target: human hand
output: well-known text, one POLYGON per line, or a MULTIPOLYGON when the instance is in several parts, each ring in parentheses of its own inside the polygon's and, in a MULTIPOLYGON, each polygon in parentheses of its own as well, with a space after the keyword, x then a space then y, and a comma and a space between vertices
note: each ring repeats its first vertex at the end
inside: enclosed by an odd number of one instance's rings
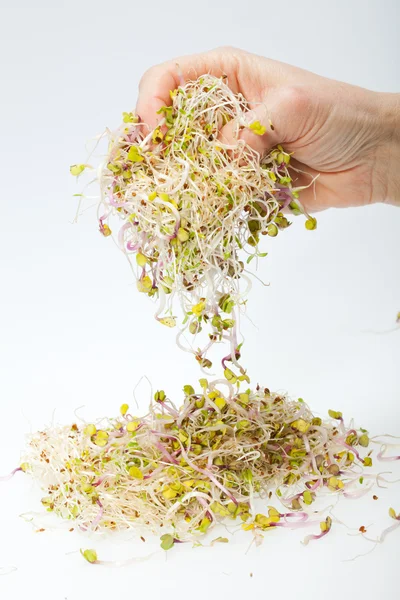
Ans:
MULTIPOLYGON (((154 128, 160 119, 157 110, 162 106, 171 103, 169 92, 180 85, 180 72, 185 80, 194 79, 207 72, 216 76, 227 75, 227 83, 235 93, 241 92, 249 103, 252 120, 258 120, 268 129, 263 136, 256 135, 246 128, 239 135, 262 154, 280 142, 293 156, 291 163, 295 170, 292 174, 296 187, 309 184, 318 175, 316 186, 311 186, 301 192, 301 201, 309 212, 332 207, 358 206, 376 202, 385 202, 400 205, 400 170, 397 164, 400 160, 400 95, 375 92, 325 78, 301 69, 233 48, 219 48, 209 52, 178 58, 150 68, 143 76, 139 86, 139 96, 136 110, 143 122, 154 128)), ((233 127, 229 122, 220 132, 220 137, 228 143, 232 143, 233 127)))

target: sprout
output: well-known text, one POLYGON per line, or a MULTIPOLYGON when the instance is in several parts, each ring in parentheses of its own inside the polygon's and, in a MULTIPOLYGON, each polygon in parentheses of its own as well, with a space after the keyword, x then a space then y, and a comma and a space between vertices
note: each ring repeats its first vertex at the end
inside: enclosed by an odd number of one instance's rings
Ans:
MULTIPOLYGON (((249 129, 254 133, 261 136, 262 135, 266 132, 266 127, 262 125, 259 121, 255 121, 249 125, 249 129)), ((283 162, 283 155, 278 155, 278 162, 283 162), (279 161, 279 156, 282 156, 282 159, 279 161)))
POLYGON ((160 545, 163 550, 167 551, 173 547, 174 543, 174 539, 172 535, 168 534, 165 534, 161 536, 161 543, 160 545))
MULTIPOLYGON (((305 402, 294 401, 283 395, 271 393, 268 388, 250 389, 245 382, 220 379, 212 382, 202 377, 199 388, 185 384, 183 391, 183 403, 178 409, 164 390, 156 391, 148 413, 143 416, 128 416, 129 405, 121 405, 118 417, 80 426, 52 427, 31 436, 22 464, 29 464, 27 472, 39 481, 44 490, 43 507, 65 519, 72 519, 82 529, 99 531, 133 529, 143 527, 161 535, 160 527, 170 530, 161 541, 168 550, 174 543, 196 539, 223 520, 241 522, 246 530, 256 534, 274 527, 295 527, 307 519, 307 510, 320 494, 358 494, 360 472, 372 459, 354 454, 350 461, 347 440, 354 430, 346 430, 342 417, 339 436, 337 422, 315 418, 305 402), (270 497, 275 489, 279 501, 291 511, 284 514, 272 505, 260 513, 254 510, 253 499, 270 497)), ((321 535, 330 529, 329 522, 325 522, 321 535)))
POLYGON ((88 549, 84 550, 81 549, 80 552, 83 557, 90 563, 96 563, 98 559, 97 553, 96 551, 92 549, 88 549))
MULTIPOLYGON (((262 157, 240 138, 240 132, 250 113, 248 104, 242 94, 233 94, 225 79, 206 74, 194 81, 189 81, 171 93, 172 105, 163 107, 158 111, 162 119, 156 128, 150 132, 139 123, 140 119, 131 112, 123 113, 123 124, 113 133, 107 132, 109 143, 107 154, 98 169, 100 230, 105 237, 111 235, 111 230, 118 229, 118 244, 131 262, 137 277, 138 291, 159 302, 156 319, 167 327, 173 327, 177 306, 182 312, 183 326, 177 337, 178 345, 193 355, 204 370, 212 366, 207 354, 213 345, 222 342, 230 343, 230 354, 223 361, 230 360, 233 371, 243 373, 238 350, 240 312, 244 310, 251 285, 244 263, 268 255, 260 248, 262 236, 274 237, 290 225, 282 209, 307 216, 306 228, 316 228, 316 220, 308 215, 298 199, 299 191, 289 169, 291 155, 280 145, 262 157), (233 146, 218 138, 218 131, 228 122, 232 122, 235 141, 233 146), (186 331, 195 336, 196 342, 183 335, 186 331)), ((266 127, 257 120, 247 126, 255 135, 264 135, 266 127)), ((86 165, 75 165, 74 173, 80 171, 86 165)))
POLYGON ((76 177, 80 175, 85 169, 89 167, 90 169, 89 165, 81 164, 70 165, 70 174, 76 177))

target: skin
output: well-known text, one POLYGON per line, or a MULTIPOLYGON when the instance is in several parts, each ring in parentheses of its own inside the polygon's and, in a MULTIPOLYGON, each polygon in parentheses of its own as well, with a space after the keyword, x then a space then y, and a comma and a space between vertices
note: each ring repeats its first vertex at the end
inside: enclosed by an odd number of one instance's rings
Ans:
MULTIPOLYGON (((156 114, 160 107, 171 103, 169 92, 182 84, 181 79, 194 79, 207 72, 217 76, 227 75, 228 84, 235 93, 241 92, 250 104, 249 121, 258 120, 268 129, 262 137, 244 128, 240 135, 254 148, 262 154, 280 142, 288 152, 293 153, 292 163, 296 170, 293 174, 296 185, 308 185, 313 177, 318 176, 317 183, 302 192, 301 201, 309 211, 365 205, 380 202, 400 205, 400 94, 379 93, 322 77, 307 71, 234 48, 224 47, 204 53, 181 57, 150 68, 141 78, 136 112, 153 129, 162 118, 156 114)), ((220 132, 220 138, 232 144, 232 124, 227 124, 220 132)))

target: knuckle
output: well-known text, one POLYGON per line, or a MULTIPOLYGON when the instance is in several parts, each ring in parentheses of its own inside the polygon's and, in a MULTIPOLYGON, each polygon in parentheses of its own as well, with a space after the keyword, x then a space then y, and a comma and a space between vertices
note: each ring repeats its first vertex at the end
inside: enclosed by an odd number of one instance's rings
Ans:
POLYGON ((311 106, 311 97, 307 90, 303 86, 290 85, 283 87, 280 91, 280 103, 282 108, 291 112, 299 113, 303 113, 308 112, 311 106))

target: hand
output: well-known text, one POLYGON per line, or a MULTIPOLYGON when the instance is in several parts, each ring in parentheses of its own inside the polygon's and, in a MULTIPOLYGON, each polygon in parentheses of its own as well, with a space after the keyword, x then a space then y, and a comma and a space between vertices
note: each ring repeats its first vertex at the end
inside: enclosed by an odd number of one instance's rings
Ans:
MULTIPOLYGON (((280 142, 288 152, 293 153, 293 159, 295 186, 308 185, 314 176, 319 175, 316 184, 301 192, 300 198, 307 210, 312 211, 333 207, 358 206, 376 202, 400 203, 400 95, 375 92, 325 78, 292 66, 232 48, 220 48, 209 52, 178 58, 153 67, 145 73, 140 83, 137 111, 143 121, 153 128, 161 118, 156 111, 162 106, 170 103, 169 91, 179 86, 181 75, 186 80, 196 78, 207 72, 216 76, 227 75, 228 84, 235 93, 241 92, 248 101, 254 120, 258 120, 268 129, 262 137, 246 129, 240 135, 261 154, 280 142)), ((228 124, 220 131, 220 138, 232 143, 232 124, 228 124)))

